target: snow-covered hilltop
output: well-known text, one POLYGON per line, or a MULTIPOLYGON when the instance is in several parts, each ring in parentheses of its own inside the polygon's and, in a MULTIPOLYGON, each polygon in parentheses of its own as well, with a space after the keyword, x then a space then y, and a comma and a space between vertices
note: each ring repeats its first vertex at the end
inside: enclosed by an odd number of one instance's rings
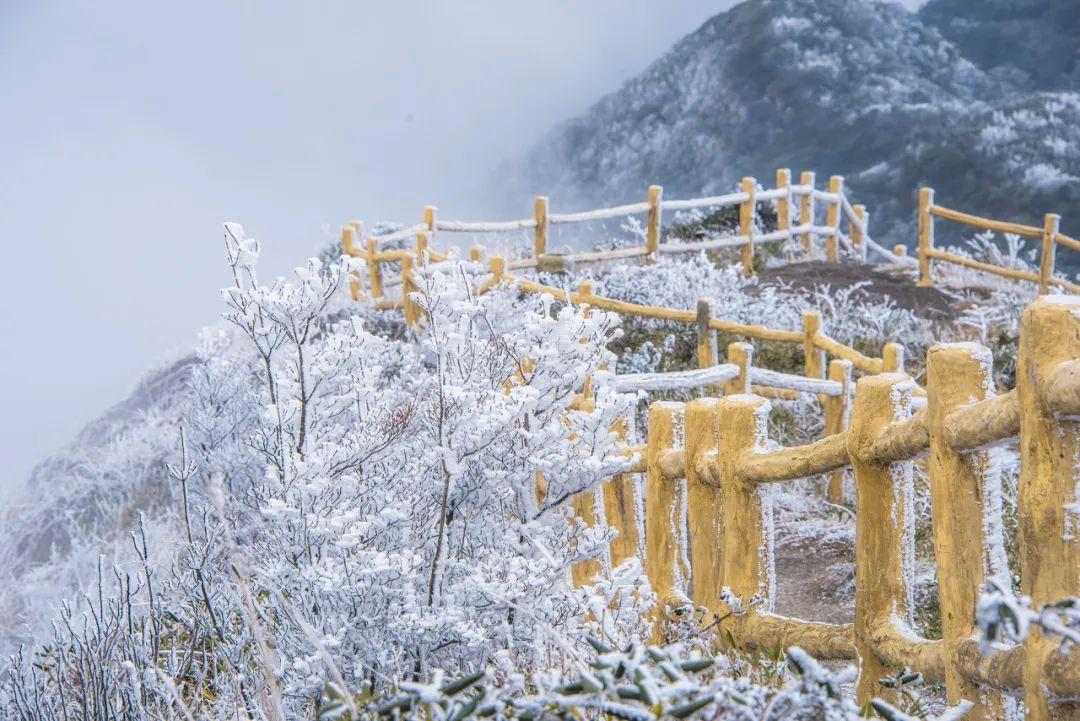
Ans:
MULTIPOLYGON (((993 61, 965 55, 974 42, 955 44, 946 39, 974 20, 954 17, 956 3, 934 2, 919 17, 894 4, 867 0, 749 0, 709 20, 641 74, 541 140, 519 164, 522 181, 513 188, 515 205, 530 194, 548 194, 563 207, 625 201, 642 196, 649 183, 660 183, 671 198, 728 192, 744 174, 768 179, 778 166, 844 175, 872 213, 878 238, 911 244, 914 239, 915 188, 924 183, 938 188, 950 206, 992 216, 1040 223, 1042 212, 1061 212, 1064 232, 1070 232, 1070 211, 1080 199, 1080 97, 1063 89, 1076 87, 1072 67, 1061 61, 1055 80, 1022 83, 1018 74, 987 70, 993 61)), ((1060 11, 1031 20, 1054 26, 1060 11)), ((1010 58, 1025 52, 1011 46, 1010 58)))

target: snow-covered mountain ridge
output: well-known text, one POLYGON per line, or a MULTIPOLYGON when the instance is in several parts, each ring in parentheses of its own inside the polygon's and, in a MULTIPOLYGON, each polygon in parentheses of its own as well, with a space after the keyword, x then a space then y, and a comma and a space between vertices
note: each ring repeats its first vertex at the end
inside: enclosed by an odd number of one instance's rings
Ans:
MULTIPOLYGON (((1080 200, 1080 96, 1076 95, 1075 66, 1061 65, 1053 82, 1030 83, 1020 72, 1002 72, 972 50, 974 39, 962 42, 954 28, 975 23, 956 17, 958 3, 932 2, 917 16, 894 4, 862 0, 748 0, 706 22, 643 72, 578 116, 551 131, 519 162, 512 203, 532 194, 547 194, 564 206, 613 203, 641 197, 649 184, 663 184, 666 197, 689 197, 730 191, 743 175, 771 179, 777 168, 816 169, 819 175, 840 174, 872 214, 876 238, 913 245, 916 189, 922 184, 938 188, 938 202, 979 214, 1040 224, 1043 212, 1062 213, 1064 233, 1077 231, 1070 214, 1080 200)), ((1002 40, 987 30, 987 44, 1002 40)), ((1062 13, 1046 13, 1047 25, 1062 13)), ((1013 45, 1009 56, 1025 54, 1013 45)))

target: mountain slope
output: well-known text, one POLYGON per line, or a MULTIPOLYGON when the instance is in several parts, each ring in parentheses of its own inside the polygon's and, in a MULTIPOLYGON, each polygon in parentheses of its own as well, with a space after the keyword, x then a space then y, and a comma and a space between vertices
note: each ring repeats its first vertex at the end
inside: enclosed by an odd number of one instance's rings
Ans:
POLYGON ((1011 81, 979 69, 933 27, 896 5, 865 0, 749 0, 707 21, 639 76, 542 139, 523 160, 522 181, 513 192, 550 194, 560 206, 615 202, 643 196, 646 185, 660 182, 669 198, 729 191, 743 175, 753 175, 769 185, 778 166, 847 176, 857 196, 871 209, 875 237, 890 242, 912 242, 915 187, 926 182, 940 188, 942 201, 976 212, 1041 221, 1042 211, 1066 212, 1076 200, 1080 161, 1069 129, 1077 111, 1071 96, 1027 95, 1011 81), (989 151, 982 132, 1002 122, 999 111, 1015 113, 1024 108, 1055 121, 1054 136, 1022 157, 1052 166, 1043 173, 1060 178, 1062 183, 1027 188, 1016 174, 1016 158, 989 151), (985 181, 1007 183, 1007 189, 988 193, 985 181))
POLYGON ((968 0, 930 0, 919 12, 919 17, 927 24, 932 25, 959 48, 963 54, 981 68, 1035 90, 1057 90, 1080 89, 1080 4, 1067 0, 981 0, 975 3, 968 0))

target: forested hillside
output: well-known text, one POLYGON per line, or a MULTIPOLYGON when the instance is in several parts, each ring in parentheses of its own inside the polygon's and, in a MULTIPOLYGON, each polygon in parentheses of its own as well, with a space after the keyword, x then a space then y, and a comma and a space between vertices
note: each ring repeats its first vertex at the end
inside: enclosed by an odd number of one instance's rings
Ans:
POLYGON ((744 174, 768 179, 777 167, 817 169, 819 175, 844 174, 859 199, 871 209, 878 238, 911 245, 914 241, 915 189, 924 183, 942 189, 941 202, 980 214, 1040 223, 1043 212, 1060 212, 1067 233, 1080 197, 1080 98, 1070 92, 1075 63, 1075 9, 1068 3, 1040 3, 1040 12, 1025 12, 1021 3, 964 3, 964 15, 957 15, 959 3, 932 2, 917 16, 894 4, 864 0, 749 0, 710 19, 642 73, 539 141, 515 168, 521 182, 513 186, 515 208, 531 194, 548 194, 563 207, 600 202, 624 202, 641 197, 649 183, 663 184, 668 198, 728 192, 744 174), (1039 81, 996 70, 995 61, 971 48, 993 48, 1040 74, 1039 81), (992 23, 997 6, 1008 6, 1025 21, 992 23), (982 20, 990 34, 982 43, 982 20))

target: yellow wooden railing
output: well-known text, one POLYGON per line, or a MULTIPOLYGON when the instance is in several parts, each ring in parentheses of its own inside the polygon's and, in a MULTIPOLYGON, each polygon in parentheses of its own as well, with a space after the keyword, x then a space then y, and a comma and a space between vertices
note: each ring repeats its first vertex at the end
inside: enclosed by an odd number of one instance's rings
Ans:
MULTIPOLYGON (((989 575, 1008 572, 1003 557, 992 550, 1001 540, 1001 519, 991 474, 996 472, 987 446, 1017 437, 1021 460, 1019 499, 1021 588, 1037 606, 1080 594, 1080 519, 1068 516, 1077 501, 1080 427, 1080 297, 1048 296, 1036 301, 1022 314, 1016 389, 994 395, 990 350, 971 343, 937 345, 927 352, 927 406, 913 411, 912 380, 901 373, 868 374, 857 381, 849 427, 806 446, 768 450, 769 400, 748 392, 748 378, 729 386, 724 398, 705 398, 685 403, 657 402, 650 406, 647 443, 636 450, 634 472, 646 472, 645 567, 658 599, 657 620, 680 618, 689 608, 702 607, 721 618, 734 611, 721 625, 742 648, 767 650, 794 644, 823 659, 859 659, 858 695, 862 701, 888 692, 878 681, 903 666, 945 683, 950 703, 965 699, 976 704, 972 719, 1003 717, 1004 694, 1023 694, 1030 720, 1072 717, 1077 708, 1063 701, 1080 697, 1080 649, 1062 654, 1056 642, 1034 631, 1024 644, 981 656, 973 613, 980 586, 989 575), (763 486, 848 468, 853 471, 856 486, 855 623, 827 624, 775 615, 770 501, 763 486), (921 639, 909 624, 911 609, 911 479, 913 459, 924 454, 930 482, 933 533, 942 627, 941 640, 921 639)), ((623 508, 606 515, 637 528, 632 508, 623 508)))
POLYGON ((756 178, 744 178, 737 193, 684 200, 664 200, 662 186, 650 186, 645 202, 567 214, 551 213, 548 197, 535 198, 533 218, 493 222, 445 221, 438 218, 435 206, 425 206, 422 222, 386 234, 367 237, 362 248, 359 241, 363 234, 362 224, 354 221, 342 229, 343 250, 347 256, 363 259, 368 267, 367 279, 354 276, 353 293, 359 298, 366 283, 368 297, 381 303, 385 287, 401 283, 401 277, 382 279, 381 263, 402 261, 408 253, 416 260, 418 249, 381 250, 380 246, 416 238, 418 245, 430 246, 437 233, 499 233, 533 231, 532 255, 509 261, 508 270, 531 268, 553 269, 572 264, 640 257, 651 263, 661 254, 692 252, 739 247, 745 273, 752 273, 755 246, 763 243, 798 239, 805 250, 812 251, 817 240, 823 241, 825 258, 838 263, 842 247, 862 263, 869 248, 891 262, 907 263, 873 241, 868 232, 869 217, 864 206, 850 203, 842 176, 831 176, 826 190, 816 188, 814 172, 802 172, 800 183, 793 186, 789 169, 779 169, 774 189, 759 190, 756 178), (561 254, 548 253, 548 237, 552 225, 576 224, 636 215, 645 214, 645 245, 614 250, 561 254), (663 211, 739 207, 739 235, 704 241, 660 243, 663 211), (777 215, 777 230, 767 233, 757 232, 758 204, 775 200, 777 215), (824 225, 817 224, 819 203, 824 207, 824 225))
POLYGON ((932 188, 924 187, 919 190, 918 213, 918 244, 919 286, 933 286, 932 268, 934 260, 962 266, 1013 279, 1038 283, 1040 293, 1047 294, 1053 286, 1072 293, 1080 293, 1080 285, 1054 277, 1057 247, 1061 245, 1074 250, 1080 250, 1080 242, 1059 232, 1060 216, 1055 214, 1045 214, 1043 228, 1015 223, 988 219, 938 205, 934 201, 935 193, 932 188), (941 218, 979 229, 1040 239, 1040 253, 1039 272, 1004 267, 976 260, 935 248, 934 243, 935 218, 941 218))
MULTIPOLYGON (((733 342, 711 388, 725 397, 651 404, 646 445, 636 449, 632 472, 646 472, 645 565, 658 598, 657 619, 677 617, 687 608, 703 607, 720 617, 737 610, 723 624, 740 647, 765 649, 796 644, 822 658, 859 659, 859 698, 890 693, 877 682, 903 665, 946 685, 949 702, 967 699, 976 704, 972 719, 1004 717, 1004 694, 1023 694, 1029 719, 1041 721, 1077 711, 1064 700, 1080 697, 1080 651, 1062 653, 1036 629, 1024 644, 984 657, 975 638, 974 606, 979 586, 989 573, 1008 572, 988 550, 1001 525, 991 503, 989 444, 1018 437, 1021 460, 1019 504, 1022 588, 1039 605, 1080 594, 1080 519, 1070 518, 1066 507, 1076 507, 1080 444, 1080 297, 1042 297, 1023 313, 1016 390, 994 396, 989 350, 973 344, 943 344, 929 350, 925 392, 903 373, 903 348, 887 343, 880 358, 867 356, 823 333, 818 313, 805 313, 801 332, 716 319, 705 302, 696 311, 648 306, 597 296, 588 282, 571 292, 509 274, 515 269, 564 267, 567 263, 642 257, 648 262, 661 253, 738 247, 749 271, 756 243, 797 238, 807 249, 824 237, 826 258, 836 261, 842 246, 861 262, 869 248, 900 263, 915 265, 899 248, 891 254, 869 238, 866 209, 847 203, 841 178, 832 178, 826 192, 815 189, 813 173, 803 173, 799 186, 781 169, 775 190, 758 191, 754 179, 745 178, 740 193, 686 201, 664 201, 660 186, 652 186, 644 203, 573 214, 552 214, 546 197, 536 199, 533 218, 497 223, 438 221, 434 208, 426 208, 423 223, 358 244, 360 224, 345 227, 342 237, 345 254, 365 260, 368 277, 353 276, 353 296, 365 296, 378 308, 400 308, 411 327, 422 323, 422 313, 409 294, 416 289, 415 264, 446 259, 430 247, 436 232, 499 232, 533 229, 533 254, 521 259, 490 258, 481 293, 508 282, 524 293, 549 293, 566 301, 629 315, 696 325, 699 367, 719 369, 715 333, 723 332, 754 340, 802 344, 807 381, 836 385, 812 386, 826 407, 826 437, 805 446, 768 450, 768 399, 806 391, 786 375, 752 367, 753 347, 733 342), (842 501, 841 474, 850 467, 856 484, 856 614, 854 624, 827 624, 772 614, 772 540, 766 484, 829 473, 830 498, 842 501), (943 632, 940 640, 921 639, 907 623, 911 610, 909 564, 912 460, 924 453, 931 486, 933 532, 943 632), (646 212, 645 246, 561 256, 546 251, 550 225, 610 218, 646 212), (693 243, 659 243, 662 210, 740 205, 740 236, 693 243), (776 200, 778 230, 756 235, 757 202, 776 200), (416 248, 379 250, 380 244, 416 237, 416 248), (381 263, 400 262, 400 276, 383 279, 381 263), (857 380, 851 408, 846 390, 856 369, 866 374, 857 380), (816 203, 828 203, 823 227, 814 224, 816 203), (402 298, 386 299, 384 287, 400 283, 402 298), (840 228, 841 216, 848 218, 848 234, 840 228)), ((1052 277, 1054 248, 1059 244, 1080 250, 1080 243, 1057 232, 1056 215, 1043 229, 985 220, 933 205, 933 193, 920 193, 919 268, 923 285, 930 283, 931 260, 941 260, 1076 292, 1079 287, 1052 277), (1039 275, 981 263, 933 249, 932 217, 942 217, 989 229, 1044 239, 1039 275)), ((638 553, 638 521, 628 474, 611 479, 601 490, 606 520, 620 532, 610 550, 614 563, 638 553)), ((593 496, 584 495, 573 503, 580 517, 594 519, 593 496)), ((594 562, 575 568, 575 581, 587 582, 599 567, 594 562)), ((473 247, 471 260, 482 261, 482 248, 473 247)))

